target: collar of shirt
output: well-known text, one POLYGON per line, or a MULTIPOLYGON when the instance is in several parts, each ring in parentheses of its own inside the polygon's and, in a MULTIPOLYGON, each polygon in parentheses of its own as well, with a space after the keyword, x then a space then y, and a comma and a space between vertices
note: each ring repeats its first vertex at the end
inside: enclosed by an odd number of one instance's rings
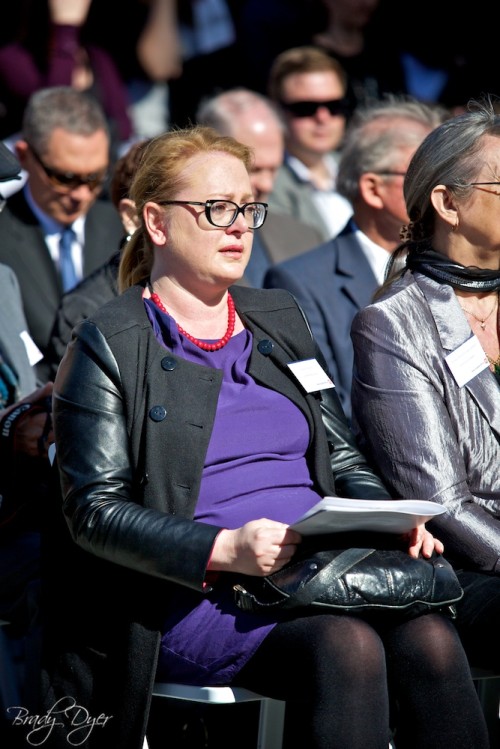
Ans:
MULTIPOLYGON (((311 183, 311 185, 314 189, 320 191, 311 182, 310 175, 310 171, 308 167, 296 157, 288 153, 285 156, 285 160, 288 165, 301 181, 311 183)), ((327 169, 331 176, 332 184, 331 191, 335 188, 336 179, 338 171, 337 157, 332 153, 324 155, 324 162, 327 169)))
POLYGON ((314 186, 310 180, 310 170, 294 156, 287 154, 286 159, 287 164, 301 181, 311 185, 311 198, 322 217, 327 232, 326 238, 335 237, 342 229, 353 212, 350 202, 335 190, 335 183, 338 170, 336 155, 330 153, 325 156, 325 162, 332 177, 332 188, 327 190, 319 189, 314 186))
POLYGON ((367 237, 356 225, 352 220, 353 229, 361 248, 365 255, 374 274, 378 284, 381 286, 385 279, 385 273, 387 264, 390 258, 390 253, 367 237))

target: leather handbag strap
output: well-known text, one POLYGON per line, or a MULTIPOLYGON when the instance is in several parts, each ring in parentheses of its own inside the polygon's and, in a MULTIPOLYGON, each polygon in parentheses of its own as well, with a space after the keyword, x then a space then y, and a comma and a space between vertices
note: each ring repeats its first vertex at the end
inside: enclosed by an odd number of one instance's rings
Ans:
MULTIPOLYGON (((351 548, 342 552, 322 568, 311 580, 292 596, 284 602, 283 608, 287 609, 288 605, 294 607, 298 605, 302 606, 306 606, 312 603, 324 589, 324 585, 330 580, 338 578, 356 564, 374 553, 375 549, 351 548)), ((321 558, 322 553, 318 553, 315 558, 321 558)), ((323 553, 328 556, 328 551, 323 553)))

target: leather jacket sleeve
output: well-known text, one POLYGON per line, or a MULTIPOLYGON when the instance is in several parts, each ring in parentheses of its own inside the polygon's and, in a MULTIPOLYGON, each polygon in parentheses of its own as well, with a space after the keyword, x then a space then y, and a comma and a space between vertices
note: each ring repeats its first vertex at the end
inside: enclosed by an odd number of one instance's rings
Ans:
POLYGON ((201 590, 214 541, 220 528, 141 506, 142 488, 134 484, 125 414, 125 408, 118 367, 105 339, 95 326, 86 321, 80 326, 80 333, 70 344, 58 370, 53 395, 53 411, 58 463, 63 497, 63 511, 72 536, 79 546, 99 557, 143 573, 201 590))
MULTIPOLYGON (((134 471, 126 415, 127 406, 118 366, 105 338, 98 328, 88 320, 78 326, 78 333, 69 345, 57 373, 53 395, 54 425, 63 498, 63 511, 73 539, 82 548, 103 559, 158 578, 202 590, 210 554, 220 528, 166 512, 162 496, 155 497, 144 507, 139 471, 134 471)), ((341 497, 390 499, 380 480, 368 466, 356 443, 335 390, 322 391, 321 417, 328 441, 331 467, 337 492, 341 497)))
MULTIPOLYGON (((391 496, 378 475, 372 470, 358 446, 353 432, 349 425, 335 388, 321 391, 322 400, 320 406, 322 419, 328 441, 330 453, 330 463, 335 483, 336 494, 341 497, 373 499, 391 499, 391 496)), ((324 369, 328 371, 325 359, 318 347, 316 357, 324 369)))

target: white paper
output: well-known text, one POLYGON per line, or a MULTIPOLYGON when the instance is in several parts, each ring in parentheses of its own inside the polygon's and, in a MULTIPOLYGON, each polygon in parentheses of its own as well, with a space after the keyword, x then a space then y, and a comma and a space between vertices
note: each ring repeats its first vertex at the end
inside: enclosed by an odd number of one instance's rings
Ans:
POLYGON ((294 523, 290 527, 304 535, 315 535, 328 533, 352 531, 371 531, 402 534, 407 532, 438 515, 446 512, 446 508, 437 503, 425 500, 370 500, 333 497, 325 497, 294 523))

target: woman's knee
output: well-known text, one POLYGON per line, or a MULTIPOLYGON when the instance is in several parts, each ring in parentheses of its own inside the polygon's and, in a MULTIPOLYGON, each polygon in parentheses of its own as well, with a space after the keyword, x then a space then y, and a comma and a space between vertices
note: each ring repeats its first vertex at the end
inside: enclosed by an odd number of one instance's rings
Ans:
POLYGON ((308 617, 303 631, 302 652, 305 660, 314 665, 314 669, 324 665, 331 670, 332 666, 340 673, 354 675, 359 672, 366 674, 368 670, 385 674, 385 653, 382 641, 377 632, 364 620, 349 616, 321 615, 313 617, 308 617))

